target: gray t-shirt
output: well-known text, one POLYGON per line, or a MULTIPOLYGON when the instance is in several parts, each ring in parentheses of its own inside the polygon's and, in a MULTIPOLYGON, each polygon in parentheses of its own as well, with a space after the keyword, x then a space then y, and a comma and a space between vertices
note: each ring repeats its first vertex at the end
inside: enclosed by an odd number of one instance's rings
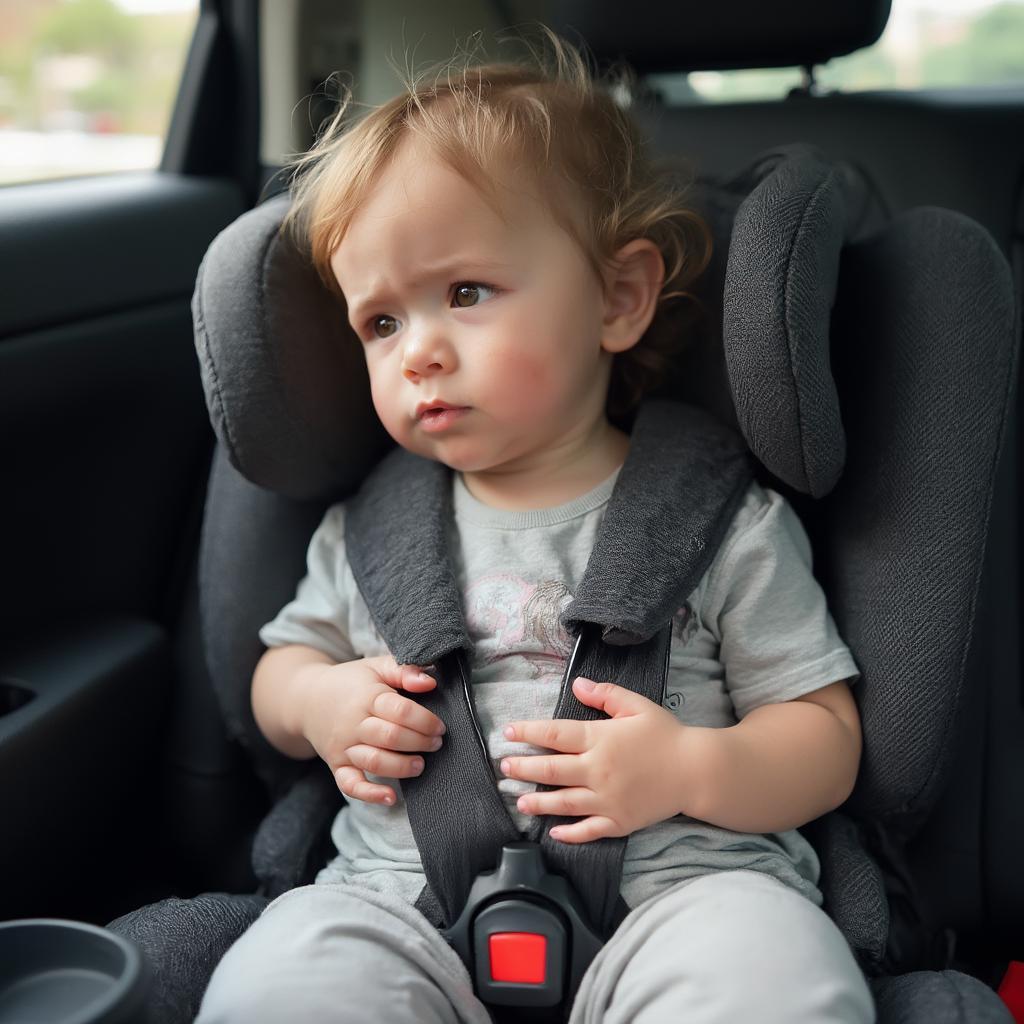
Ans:
MULTIPOLYGON (((799 518, 781 495, 752 482, 707 573, 675 617, 664 705, 686 724, 726 728, 762 704, 785 701, 860 674, 828 611, 825 597, 811 571, 811 548, 799 518)), ((516 800, 537 785, 503 776, 498 767, 503 756, 547 752, 542 748, 506 740, 502 730, 508 722, 552 717, 572 640, 558 622, 583 574, 618 472, 591 491, 557 508, 515 512, 489 508, 469 494, 459 474, 453 474, 454 519, 449 528, 450 547, 474 651, 472 671, 473 701, 507 810, 524 834, 533 818, 517 811, 516 800)), ((746 869, 768 872, 820 905, 818 858, 797 830, 765 835, 734 832, 679 815, 629 835, 626 847, 621 892, 631 909, 683 879, 719 870, 746 869)), ((388 653, 358 590, 345 555, 343 503, 329 508, 309 545, 308 572, 298 586, 296 597, 258 635, 268 647, 298 642, 319 649, 340 662, 388 653)), ((317 875, 317 883, 345 882, 391 893, 414 904, 426 882, 398 780, 388 780, 398 798, 391 807, 354 800, 342 807, 331 830, 339 854, 317 875)))

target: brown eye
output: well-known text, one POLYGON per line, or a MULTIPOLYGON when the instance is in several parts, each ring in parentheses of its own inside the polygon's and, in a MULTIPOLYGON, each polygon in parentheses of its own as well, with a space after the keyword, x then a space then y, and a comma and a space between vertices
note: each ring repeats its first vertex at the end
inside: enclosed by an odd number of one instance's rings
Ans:
POLYGON ((375 318, 372 322, 372 329, 374 334, 378 337, 383 338, 391 336, 397 329, 397 321, 391 316, 383 315, 375 318))
POLYGON ((451 303, 453 307, 459 307, 463 308, 477 305, 495 296, 499 290, 489 285, 470 282, 456 284, 453 291, 451 303))
POLYGON ((475 305, 479 300, 479 290, 478 286, 471 284, 463 284, 456 287, 454 295, 454 305, 461 307, 467 307, 475 305))

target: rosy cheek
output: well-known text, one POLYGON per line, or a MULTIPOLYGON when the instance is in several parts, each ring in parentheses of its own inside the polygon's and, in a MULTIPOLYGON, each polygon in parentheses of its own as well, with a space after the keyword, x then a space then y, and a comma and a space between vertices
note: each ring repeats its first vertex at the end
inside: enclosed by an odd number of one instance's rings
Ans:
POLYGON ((520 406, 524 401, 529 405, 532 398, 539 404, 543 397, 539 388, 551 379, 551 364, 549 356, 536 355, 520 350, 513 353, 497 355, 490 361, 490 376, 493 381, 500 382, 498 389, 499 396, 503 394, 515 399, 520 406))

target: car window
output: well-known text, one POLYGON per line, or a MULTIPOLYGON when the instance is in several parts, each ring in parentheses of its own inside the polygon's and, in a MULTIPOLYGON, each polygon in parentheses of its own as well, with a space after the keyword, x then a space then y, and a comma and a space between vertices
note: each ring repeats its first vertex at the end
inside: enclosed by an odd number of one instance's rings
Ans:
MULTIPOLYGON (((815 80, 821 89, 848 92, 881 89, 916 90, 981 86, 1024 86, 1024 0, 893 0, 891 14, 883 35, 876 44, 815 69, 815 80)), ((801 68, 780 68, 649 76, 649 82, 669 104, 777 100, 802 83, 801 68)))
POLYGON ((260 0, 261 98, 263 160, 272 166, 309 147, 315 130, 336 108, 336 101, 348 87, 356 104, 381 104, 399 92, 404 72, 450 58, 456 39, 483 55, 506 24, 492 0, 435 0, 427 5, 418 0, 350 0, 342 5, 335 0, 306 0, 298 6, 273 0, 260 0))
POLYGON ((172 108, 198 12, 197 0, 0 0, 0 184, 157 167, 172 108))

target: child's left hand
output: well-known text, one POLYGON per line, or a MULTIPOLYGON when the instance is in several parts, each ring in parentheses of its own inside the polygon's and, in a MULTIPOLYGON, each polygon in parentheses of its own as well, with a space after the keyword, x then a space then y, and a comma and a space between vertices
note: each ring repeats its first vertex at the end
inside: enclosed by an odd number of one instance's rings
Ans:
POLYGON ((585 820, 551 830, 552 838, 568 843, 586 842, 606 836, 625 836, 646 826, 688 811, 700 785, 694 766, 702 761, 698 749, 709 730, 684 725, 669 711, 633 691, 611 683, 597 683, 589 691, 583 687, 590 680, 575 679, 572 691, 583 704, 606 711, 612 718, 588 722, 565 719, 513 722, 505 730, 506 737, 564 753, 510 757, 502 759, 501 769, 508 777, 566 788, 522 795, 516 804, 521 814, 579 816, 585 820))

